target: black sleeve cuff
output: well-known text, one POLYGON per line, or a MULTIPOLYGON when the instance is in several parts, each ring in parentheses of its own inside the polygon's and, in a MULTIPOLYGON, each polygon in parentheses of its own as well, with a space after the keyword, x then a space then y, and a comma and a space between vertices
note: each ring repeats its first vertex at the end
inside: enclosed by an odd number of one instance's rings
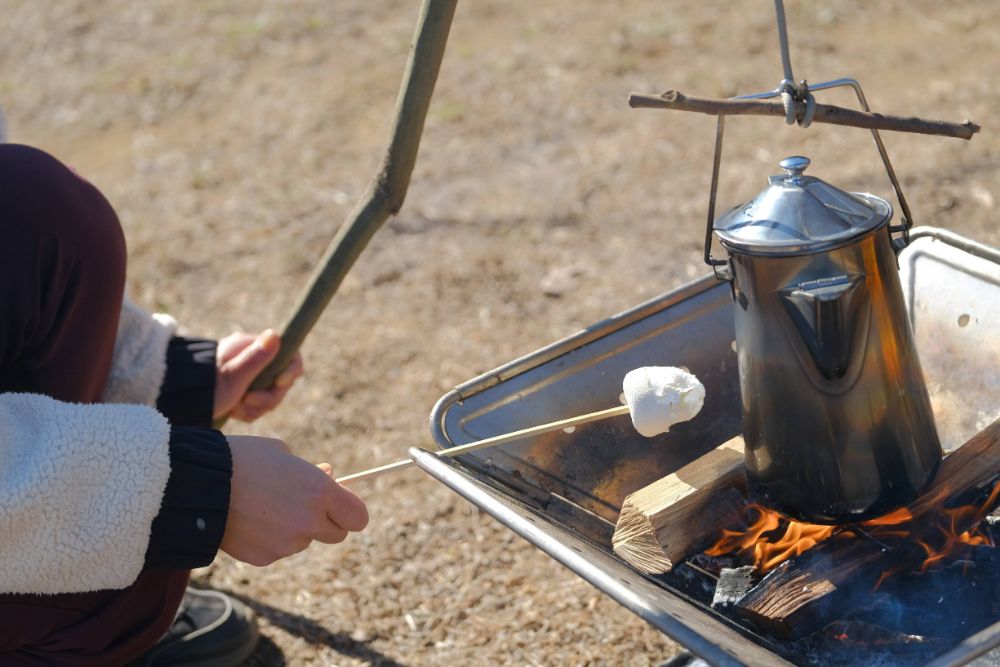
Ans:
POLYGON ((231 452, 225 437, 216 430, 187 427, 172 427, 169 444, 171 469, 159 513, 153 521, 145 563, 147 567, 166 569, 190 569, 210 564, 218 551, 225 529, 230 497, 232 468, 231 452))
POLYGON ((168 344, 165 376, 156 405, 157 409, 173 424, 185 426, 211 426, 213 419, 214 397, 216 377, 216 342, 211 340, 174 336, 168 344))

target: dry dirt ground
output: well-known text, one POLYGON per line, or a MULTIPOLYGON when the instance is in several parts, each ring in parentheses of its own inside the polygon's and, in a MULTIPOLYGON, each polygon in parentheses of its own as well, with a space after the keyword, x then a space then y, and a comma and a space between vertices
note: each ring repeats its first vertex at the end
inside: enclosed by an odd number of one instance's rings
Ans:
MULTIPOLYGON (((279 435, 310 460, 332 462, 340 474, 400 458, 411 445, 431 445, 426 416, 435 400, 456 384, 698 276, 714 123, 709 117, 627 109, 626 93, 670 89, 715 97, 769 89, 781 78, 771 2, 470 0, 460 3, 406 205, 371 242, 304 347, 308 373, 281 410, 251 426, 230 423, 228 431, 279 435)), ((135 300, 176 315, 191 332, 209 335, 280 325, 330 237, 364 188, 381 155, 418 8, 418 0, 156 0, 0 0, 0 102, 7 111, 11 140, 41 146, 70 163, 102 188, 120 213, 130 247, 130 284, 135 300)), ((263 639, 251 665, 494 665, 659 664, 679 647, 417 470, 358 487, 373 516, 370 529, 335 548, 316 547, 263 570, 220 557, 195 580, 250 600, 262 618, 263 639)), ((999 246, 1000 137, 997 133, 1000 4, 994 0, 788 1, 795 75, 817 81, 851 74, 861 79, 876 110, 984 123, 984 131, 971 142, 913 135, 885 138, 918 224, 936 224, 999 246)), ((812 172, 844 188, 888 194, 887 180, 866 133, 837 127, 787 128, 779 119, 739 119, 729 124, 720 202, 734 203, 755 194, 783 156, 802 152, 813 158, 812 172)), ((847 104, 842 91, 820 99, 847 104)))

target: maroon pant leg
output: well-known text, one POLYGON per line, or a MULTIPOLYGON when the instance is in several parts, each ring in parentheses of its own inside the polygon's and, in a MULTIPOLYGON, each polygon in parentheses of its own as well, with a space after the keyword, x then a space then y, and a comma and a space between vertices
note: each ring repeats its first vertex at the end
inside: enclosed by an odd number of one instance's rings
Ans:
MULTIPOLYGON (((46 153, 30 147, 0 144, 0 392, 27 392, 45 394, 64 401, 98 403, 110 369, 125 279, 125 242, 116 214, 98 190, 46 153)), ((114 665, 126 662, 154 643, 169 628, 189 578, 186 571, 143 571, 133 585, 123 590, 54 595, 0 594, 0 665, 114 665)))

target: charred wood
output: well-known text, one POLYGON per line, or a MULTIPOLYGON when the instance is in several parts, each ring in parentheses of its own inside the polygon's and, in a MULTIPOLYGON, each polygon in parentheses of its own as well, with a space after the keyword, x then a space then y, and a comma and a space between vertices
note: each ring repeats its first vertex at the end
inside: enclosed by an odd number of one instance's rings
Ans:
POLYGON ((726 607, 739 603, 754 586, 754 577, 755 567, 750 565, 733 568, 724 568, 721 572, 715 590, 711 606, 715 608, 726 607))
POLYGON ((749 621, 759 630, 784 638, 797 638, 814 631, 821 622, 828 618, 826 613, 845 595, 848 588, 857 585, 872 588, 884 568, 877 566, 886 561, 886 553, 870 542, 839 537, 793 560, 784 562, 773 570, 735 605, 737 615, 749 621))

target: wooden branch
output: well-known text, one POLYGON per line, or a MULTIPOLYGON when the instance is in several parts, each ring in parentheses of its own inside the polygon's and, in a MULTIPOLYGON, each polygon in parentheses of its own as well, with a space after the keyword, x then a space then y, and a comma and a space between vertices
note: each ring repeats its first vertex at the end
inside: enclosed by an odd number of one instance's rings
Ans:
MULTIPOLYGON (((967 498, 969 493, 993 484, 1000 476, 1000 420, 997 420, 943 460, 931 488, 907 507, 913 519, 899 527, 910 532, 910 537, 897 548, 886 551, 873 541, 851 536, 849 527, 841 536, 836 536, 793 560, 785 562, 769 574, 735 606, 738 614, 752 622, 757 628, 784 637, 798 637, 813 631, 822 620, 823 610, 834 607, 845 586, 874 586, 883 572, 891 568, 900 571, 923 560, 927 553, 915 544, 912 538, 919 537, 944 506, 967 498)), ((981 510, 976 523, 997 504, 997 498, 993 497, 981 510)), ((971 529, 975 526, 956 526, 959 531, 971 529)))
MULTIPOLYGON (((388 218, 398 212, 403 204, 416 158, 425 121, 447 42, 457 0, 424 0, 417 23, 414 40, 398 97, 391 139, 379 171, 372 179, 363 197, 342 224, 304 290, 294 311, 281 332, 281 347, 277 356, 254 380, 251 389, 267 389, 289 363, 337 290, 346 274, 375 233, 388 218)), ((223 419, 215 423, 217 427, 225 423, 223 419)))
POLYGON ((278 357, 257 379, 254 388, 267 388, 287 364, 323 311, 350 268, 375 232, 389 216, 398 212, 403 204, 417 155, 423 128, 447 42, 457 0, 424 0, 415 33, 414 42, 406 67, 397 103, 392 136, 380 169, 370 183, 363 199, 354 209, 338 231, 282 333, 282 347, 278 357))
MULTIPOLYGON (((815 109, 814 122, 878 130, 896 131, 943 136, 968 140, 980 130, 980 125, 968 120, 962 123, 922 119, 915 117, 894 116, 817 103, 815 109)), ((678 91, 671 90, 659 95, 631 93, 628 99, 629 106, 633 108, 648 108, 687 111, 715 115, 736 115, 785 116, 784 108, 780 101, 719 99, 690 97, 678 91)))
POLYGON ((716 536, 720 525, 730 525, 739 519, 747 502, 741 489, 745 487, 743 440, 738 436, 677 471, 627 496, 624 501, 612 541, 614 553, 637 569, 648 574, 659 574, 670 570, 702 544, 716 536))

